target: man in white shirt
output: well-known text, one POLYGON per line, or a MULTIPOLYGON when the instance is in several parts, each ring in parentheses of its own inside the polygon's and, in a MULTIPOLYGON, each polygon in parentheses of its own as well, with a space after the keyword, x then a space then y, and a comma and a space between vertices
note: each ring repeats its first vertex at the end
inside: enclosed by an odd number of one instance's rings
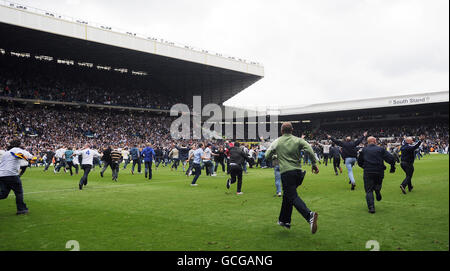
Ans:
POLYGON ((55 165, 54 171, 55 175, 57 172, 59 173, 61 167, 64 167, 65 170, 65 154, 66 150, 63 145, 60 148, 55 151, 55 165), (56 164, 57 164, 59 165, 56 166, 56 164))
POLYGON ((88 176, 92 168, 93 164, 94 157, 100 158, 99 157, 101 156, 96 150, 90 149, 90 145, 86 144, 83 150, 75 152, 77 156, 78 155, 82 157, 81 168, 83 169, 84 173, 79 183, 79 189, 82 190, 84 184, 85 187, 86 186, 88 181, 88 176))
POLYGON ((21 181, 19 176, 19 172, 21 160, 27 160, 32 159, 33 156, 28 152, 20 147, 21 146, 21 142, 17 140, 14 140, 10 142, 8 150, 1 158, 0 163, 0 199, 6 199, 12 189, 16 197, 17 215, 28 214, 28 209, 26 205, 23 200, 23 190, 21 181))
POLYGON ((78 174, 79 170, 80 161, 79 160, 79 155, 77 155, 77 151, 78 150, 74 149, 73 158, 72 163, 73 161, 73 165, 75 168, 75 172, 76 170, 75 174, 78 174))
POLYGON ((193 155, 197 147, 195 144, 192 144, 192 146, 190 150, 189 151, 188 158, 187 162, 189 163, 188 169, 186 170, 186 174, 188 177, 192 174, 193 164, 193 155))
POLYGON ((6 152, 5 150, 0 150, 0 161, 2 157, 6 152))
POLYGON ((19 177, 23 177, 21 176, 23 175, 30 164, 27 160, 21 159, 19 165, 20 163, 19 173, 19 177))
MULTIPOLYGON (((245 143, 241 145, 241 148, 247 157, 249 156, 249 149, 248 149, 246 144, 245 143)), ((248 173, 247 168, 247 162, 245 159, 243 166, 242 164, 243 172, 245 172, 246 174, 248 173)))
POLYGON ((129 158, 130 152, 128 151, 128 147, 126 147, 121 151, 124 162, 124 166, 123 169, 126 169, 127 166, 130 162, 130 156, 129 158))
POLYGON ((320 147, 321 145, 323 149, 323 157, 325 165, 326 166, 327 166, 329 158, 330 159, 331 159, 330 154, 330 150, 331 146, 328 141, 324 144, 320 144, 319 142, 320 147))
POLYGON ((214 171, 214 166, 211 160, 212 152, 210 143, 208 143, 206 148, 204 150, 204 156, 203 163, 206 170, 207 177, 208 175, 215 176, 214 171))

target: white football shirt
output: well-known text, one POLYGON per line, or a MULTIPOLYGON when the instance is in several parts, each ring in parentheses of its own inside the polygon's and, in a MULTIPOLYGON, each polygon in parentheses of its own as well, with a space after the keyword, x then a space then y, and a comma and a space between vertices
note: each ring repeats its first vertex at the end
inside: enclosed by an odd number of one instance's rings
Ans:
POLYGON ((33 156, 28 152, 27 151, 20 148, 12 148, 12 149, 4 153, 5 154, 1 157, 0 164, 0 177, 14 176, 18 176, 21 164, 24 160, 18 157, 18 155, 22 154, 26 159, 32 159, 33 156))
POLYGON ((82 159, 82 165, 93 165, 93 161, 94 157, 98 157, 102 156, 95 150, 89 149, 83 149, 85 150, 75 152, 77 155, 81 155, 82 159))

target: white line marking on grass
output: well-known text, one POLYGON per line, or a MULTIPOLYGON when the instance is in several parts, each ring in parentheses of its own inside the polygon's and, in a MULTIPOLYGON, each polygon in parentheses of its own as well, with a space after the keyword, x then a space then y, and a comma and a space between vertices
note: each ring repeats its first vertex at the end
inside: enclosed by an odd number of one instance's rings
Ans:
MULTIPOLYGON (((67 192, 80 190, 77 188, 73 188, 71 189, 52 190, 43 191, 39 191, 29 192, 24 193, 24 195, 31 194, 47 193, 56 192, 67 192)), ((88 188, 90 189, 94 189, 109 188, 113 188, 129 186, 136 186, 140 184, 129 184, 127 185, 120 185, 114 186, 110 185, 104 186, 98 186, 100 187, 94 186, 88 188)))
MULTIPOLYGON (((88 192, 89 191, 93 189, 114 188, 128 187, 144 185, 153 184, 168 183, 177 182, 181 182, 182 180, 168 180, 170 181, 149 182, 145 183, 133 184, 113 185, 97 186, 92 186, 88 188, 88 192)), ((35 194, 49 193, 56 192, 70 192, 77 191, 80 189, 78 188, 71 188, 73 189, 69 189, 51 190, 43 191, 25 192, 24 195, 35 194)), ((183 180, 183 182, 187 181, 183 180)))

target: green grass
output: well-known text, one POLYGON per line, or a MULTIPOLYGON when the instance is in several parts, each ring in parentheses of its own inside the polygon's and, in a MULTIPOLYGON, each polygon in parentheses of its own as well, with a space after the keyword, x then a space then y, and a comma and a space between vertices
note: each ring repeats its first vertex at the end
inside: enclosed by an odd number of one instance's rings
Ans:
POLYGON ((41 168, 29 169, 22 178, 25 194, 25 200, 31 212, 25 216, 15 216, 15 199, 12 193, 8 199, 0 201, 0 250, 65 250, 66 241, 78 240, 81 250, 142 250, 187 251, 210 250, 238 251, 245 250, 330 250, 335 251, 366 250, 365 245, 368 240, 377 240, 381 250, 401 251, 406 250, 449 250, 449 161, 446 155, 430 155, 415 164, 414 191, 404 196, 398 187, 405 175, 399 166, 395 174, 386 173, 382 191, 383 200, 376 203, 376 214, 368 214, 363 188, 361 168, 356 168, 357 188, 351 192, 345 170, 343 175, 335 176, 331 167, 320 166, 320 175, 311 175, 309 166, 304 184, 297 190, 309 208, 319 213, 318 232, 314 235, 310 234, 309 225, 294 208, 291 230, 285 230, 276 224, 282 199, 275 197, 273 169, 250 169, 248 175, 244 175, 243 195, 236 195, 234 186, 228 191, 225 186, 226 175, 220 172, 217 177, 200 176, 198 188, 189 185, 192 178, 186 178, 181 171, 176 172, 164 167, 154 171, 154 178, 151 182, 145 181, 143 175, 131 175, 129 170, 119 172, 119 183, 111 182, 111 170, 106 171, 104 178, 100 178, 98 168, 90 174, 88 187, 80 192, 77 186, 80 176, 61 173, 56 175, 50 170, 44 173, 41 168))

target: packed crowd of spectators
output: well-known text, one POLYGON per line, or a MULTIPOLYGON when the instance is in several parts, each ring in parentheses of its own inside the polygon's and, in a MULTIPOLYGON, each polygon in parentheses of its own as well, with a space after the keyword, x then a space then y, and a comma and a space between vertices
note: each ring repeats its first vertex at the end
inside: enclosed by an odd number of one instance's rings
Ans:
POLYGON ((0 70, 0 96, 66 102, 72 102, 92 104, 112 105, 143 108, 160 109, 167 110, 180 101, 176 98, 167 93, 162 93, 161 87, 146 76, 126 74, 121 74, 116 71, 109 71, 99 70, 95 67, 90 68, 82 66, 51 63, 30 59, 23 59, 12 56, 0 56, 1 65, 0 70))
POLYGON ((1 147, 6 147, 8 140, 15 137, 21 138, 23 145, 28 147, 34 153, 55 149, 62 145, 80 148, 88 143, 101 149, 111 144, 126 145, 140 144, 150 142, 157 144, 170 144, 170 125, 172 121, 170 117, 154 116, 143 113, 132 114, 124 112, 110 112, 98 110, 93 111, 44 108, 26 109, 22 107, 7 107, 0 112, 1 147))

